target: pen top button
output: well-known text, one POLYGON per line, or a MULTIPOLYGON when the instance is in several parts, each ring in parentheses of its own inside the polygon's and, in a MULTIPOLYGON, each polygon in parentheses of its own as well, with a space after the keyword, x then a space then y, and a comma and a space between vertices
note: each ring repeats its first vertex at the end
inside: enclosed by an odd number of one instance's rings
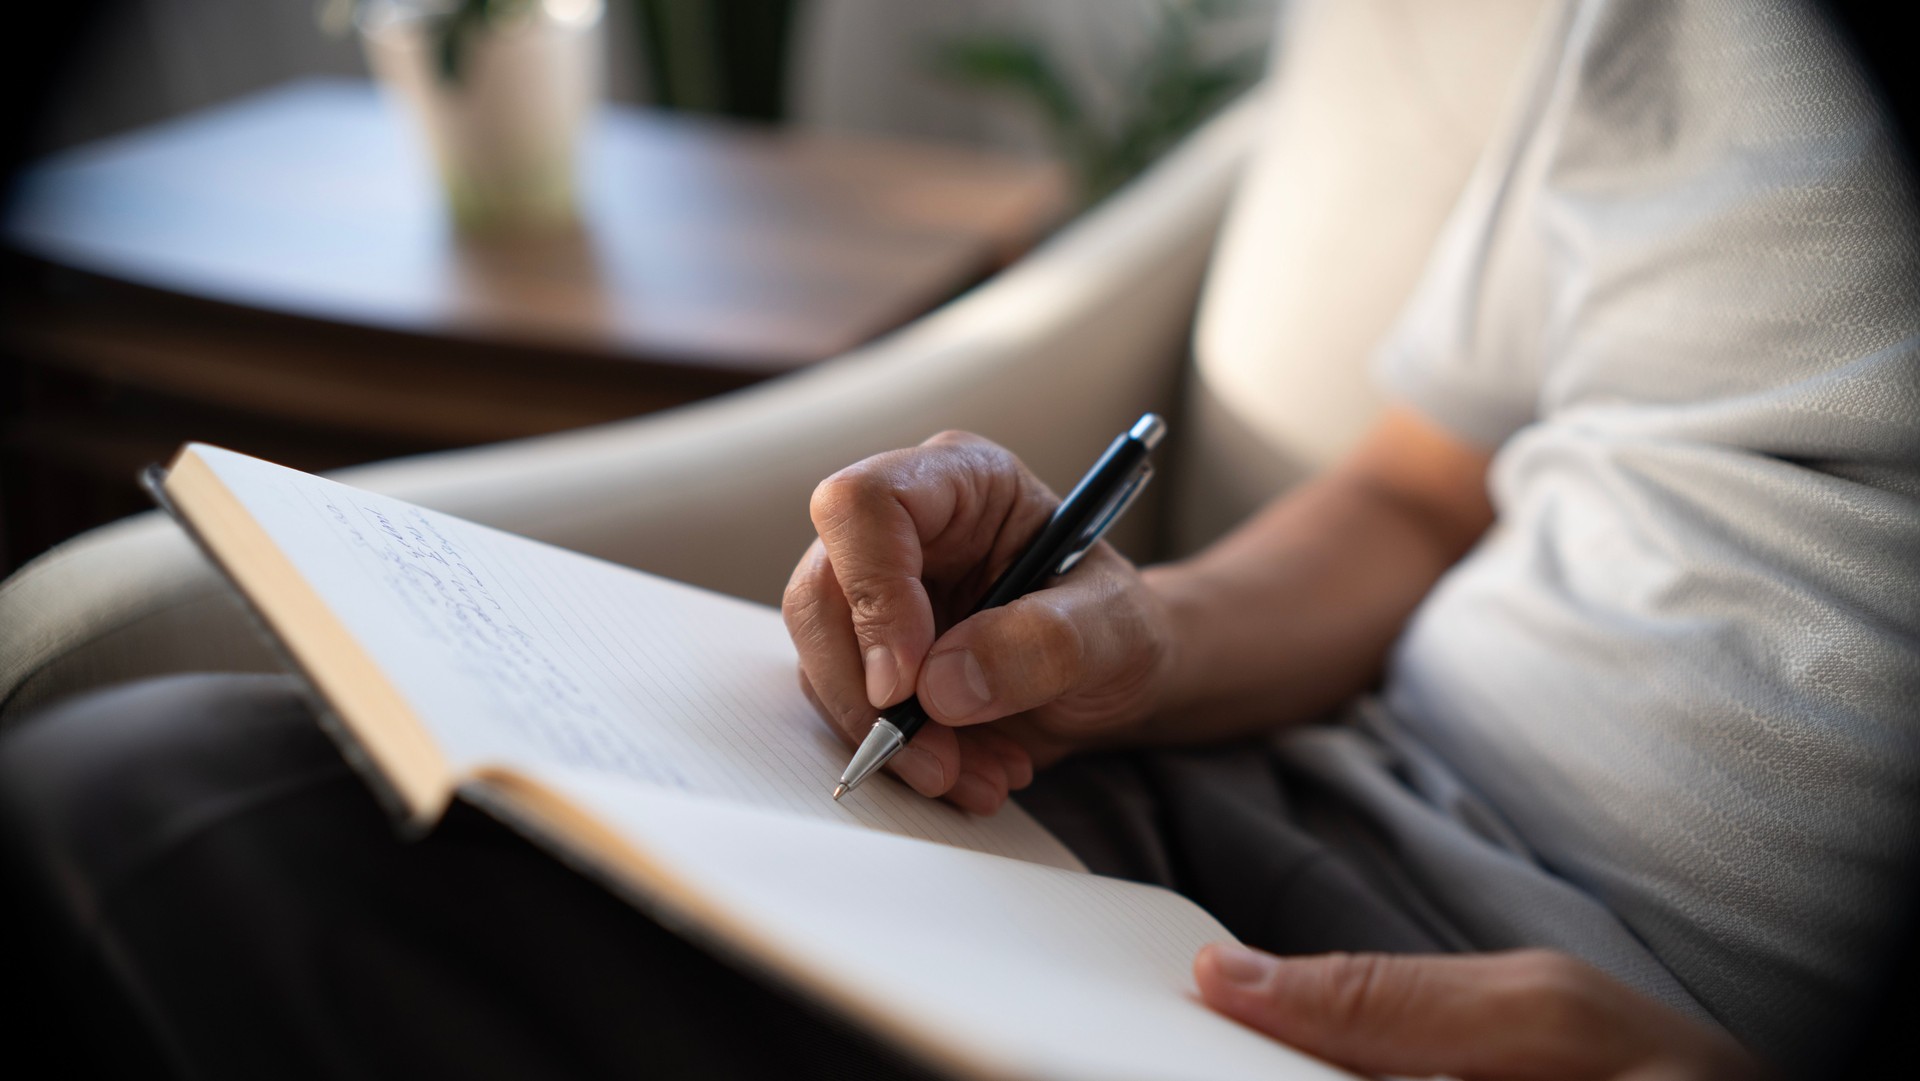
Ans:
POLYGON ((1129 431, 1129 437, 1142 443, 1150 450, 1155 448, 1165 435, 1167 428, 1166 424, 1157 414, 1148 413, 1141 416, 1129 431))

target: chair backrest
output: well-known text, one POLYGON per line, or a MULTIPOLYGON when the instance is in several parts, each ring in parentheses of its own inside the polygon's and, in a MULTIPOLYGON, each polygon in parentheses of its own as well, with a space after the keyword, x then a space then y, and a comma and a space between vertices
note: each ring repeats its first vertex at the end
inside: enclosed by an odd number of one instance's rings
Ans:
POLYGON ((1170 539, 1177 554, 1203 545, 1288 484, 1329 463, 1349 448, 1382 404, 1368 377, 1368 358, 1413 287, 1444 221, 1486 144, 1512 112, 1529 56, 1551 23, 1549 0, 1294 0, 1279 19, 1264 134, 1234 199, 1210 267, 1194 335, 1195 362, 1188 390, 1170 539))

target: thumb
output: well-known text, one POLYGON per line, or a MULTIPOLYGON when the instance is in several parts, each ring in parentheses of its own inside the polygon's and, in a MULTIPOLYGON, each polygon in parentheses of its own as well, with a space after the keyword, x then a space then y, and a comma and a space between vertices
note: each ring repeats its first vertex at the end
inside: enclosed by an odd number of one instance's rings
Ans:
POLYGON ((1203 1000, 1212 1008, 1301 1050, 1361 1072, 1425 1076, 1555 1078, 1611 1076, 1626 1048, 1608 1034, 1605 978, 1565 956, 1539 951, 1473 956, 1335 954, 1285 959, 1224 942, 1206 947, 1196 959, 1194 972, 1203 1000))
POLYGON ((1161 621, 1130 562, 1103 543, 1090 550, 1071 576, 1000 607, 979 612, 947 630, 933 645, 919 677, 920 698, 934 720, 949 726, 978 724, 1045 706, 1068 694, 1135 702, 1166 652, 1161 621))

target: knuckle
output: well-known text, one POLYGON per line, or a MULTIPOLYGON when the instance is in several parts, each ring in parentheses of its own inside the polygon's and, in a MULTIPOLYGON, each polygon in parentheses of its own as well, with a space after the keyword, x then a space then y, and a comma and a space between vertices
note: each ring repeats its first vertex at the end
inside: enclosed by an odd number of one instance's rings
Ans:
POLYGON ((1024 476, 1027 471, 1016 455, 1006 448, 984 437, 969 432, 949 430, 941 433, 928 441, 928 445, 947 448, 946 460, 961 472, 978 476, 1024 476))
POLYGON ((1568 955, 1548 950, 1528 950, 1511 955, 1509 962, 1515 978, 1510 990, 1516 1008, 1525 1008, 1531 1016, 1530 1023, 1537 1031, 1571 1037, 1592 1031, 1604 1021, 1605 1005, 1600 994, 1601 984, 1594 979, 1595 971, 1582 962, 1568 955))
POLYGON ((809 513, 816 527, 823 535, 844 527, 848 523, 873 512, 892 498, 890 483, 880 470, 867 461, 844 468, 823 480, 815 488, 809 500, 809 513))
POLYGON ((822 613, 825 607, 824 599, 818 589, 790 586, 782 600, 781 609, 783 620, 790 635, 803 644, 810 644, 823 629, 822 613))
POLYGON ((823 623, 823 613, 827 607, 829 584, 823 581, 823 568, 817 563, 803 563, 790 580, 782 596, 781 609, 783 619, 790 633, 798 636, 819 632, 823 623))
POLYGON ((1085 645, 1078 623, 1065 611, 1050 605, 1039 606, 1039 616, 1034 623, 1034 646, 1046 655, 1070 662, 1077 662, 1083 657, 1085 645))
POLYGON ((817 607, 820 601, 819 592, 812 568, 803 561, 790 578, 782 594, 781 609, 789 625, 793 624, 796 616, 805 614, 817 607))
POLYGON ((1508 962, 1520 985, 1529 993, 1559 993, 1584 983, 1587 970, 1585 965, 1566 954, 1544 949, 1527 949, 1510 954, 1508 962))
POLYGON ((1077 682, 1084 668, 1086 649, 1085 639, 1078 624, 1070 614, 1053 605, 1041 603, 1027 605, 1018 653, 1028 667, 1030 680, 1039 688, 1056 693, 1063 693, 1077 682))
POLYGON ((1006 622, 999 622, 985 637, 978 655, 993 673, 1016 679, 1022 690, 1015 693, 1022 699, 1052 699, 1078 685, 1087 663, 1087 640, 1072 615, 1040 597, 1022 597, 1006 608, 1006 622))
POLYGON ((843 591, 846 597, 855 627, 863 633, 882 630, 895 624, 899 618, 895 593, 877 579, 860 578, 843 584, 843 591))
POLYGON ((994 474, 1018 478, 1023 483, 1037 483, 1023 462, 1010 450, 998 444, 983 440, 968 446, 969 456, 977 469, 994 474))
POLYGON ((1336 954, 1329 958, 1325 967, 1323 992, 1318 998, 1320 1006, 1320 1022, 1331 1030, 1342 1031, 1362 1025, 1381 1008, 1386 982, 1388 958, 1370 954, 1336 954))

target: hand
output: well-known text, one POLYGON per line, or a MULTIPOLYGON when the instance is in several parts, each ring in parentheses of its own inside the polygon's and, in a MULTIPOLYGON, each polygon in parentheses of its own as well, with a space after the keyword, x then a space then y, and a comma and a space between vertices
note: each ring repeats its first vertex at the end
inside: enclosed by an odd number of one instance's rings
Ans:
POLYGON ((1033 771, 1092 738, 1135 722, 1149 711, 1169 663, 1170 621, 1131 563, 1102 542, 1056 583, 999 608, 963 619, 1050 516, 1060 500, 1008 451, 977 436, 949 431, 915 448, 876 455, 831 476, 817 487, 809 509, 819 537, 800 561, 786 591, 782 611, 799 654, 801 686, 820 713, 852 746, 866 735, 880 710, 918 693, 932 720, 888 766, 922 795, 945 797, 966 811, 988 815, 1032 779, 1033 771))
POLYGON ((1763 1077, 1765 1072, 1729 1037, 1672 1012, 1569 956, 1541 950, 1462 956, 1329 955, 1284 959, 1233 944, 1216 944, 1201 951, 1193 969, 1204 1001, 1214 1009, 1301 1050, 1358 1072, 1522 1081, 1730 1081, 1763 1077))

